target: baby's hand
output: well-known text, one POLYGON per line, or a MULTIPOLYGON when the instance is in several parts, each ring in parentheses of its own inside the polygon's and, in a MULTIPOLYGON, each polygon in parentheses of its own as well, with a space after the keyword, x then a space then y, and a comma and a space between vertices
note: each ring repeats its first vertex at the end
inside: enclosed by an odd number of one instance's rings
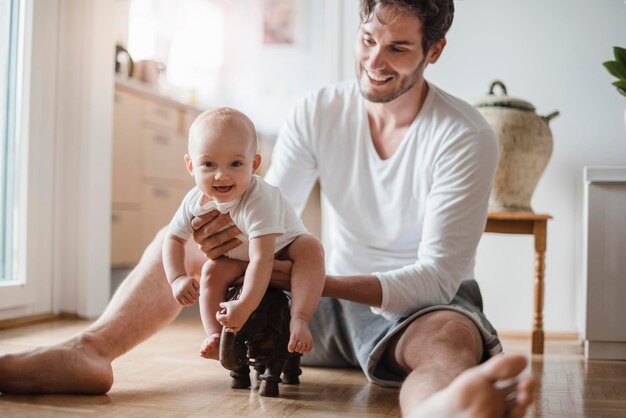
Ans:
POLYGON ((185 276, 181 276, 174 281, 171 286, 173 294, 178 303, 183 306, 191 306, 198 300, 199 296, 199 284, 193 277, 185 276))
POLYGON ((240 300, 232 300, 234 301, 222 302, 219 306, 225 309, 216 313, 216 317, 220 324, 225 327, 225 331, 230 332, 238 332, 243 326, 251 314, 253 309, 251 310, 242 304, 240 300))

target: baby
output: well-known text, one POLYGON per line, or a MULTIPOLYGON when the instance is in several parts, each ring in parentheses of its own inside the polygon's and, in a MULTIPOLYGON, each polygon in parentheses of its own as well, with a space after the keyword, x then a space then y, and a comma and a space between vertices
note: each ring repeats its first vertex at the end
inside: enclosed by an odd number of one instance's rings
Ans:
POLYGON ((240 330, 252 312, 256 309, 268 287, 275 257, 292 260, 291 279, 292 298, 289 351, 303 353, 312 349, 312 338, 308 324, 319 302, 325 279, 323 250, 318 240, 308 232, 295 212, 276 187, 269 185, 260 177, 254 174, 261 162, 261 156, 257 152, 256 130, 251 120, 241 112, 227 107, 203 112, 193 123, 189 131, 188 154, 184 157, 188 171, 194 177, 196 185, 186 196, 170 224, 163 246, 163 260, 166 274, 176 300, 183 306, 189 306, 199 298, 203 325, 207 336, 201 347, 201 357, 219 359, 219 343, 222 325, 231 333, 240 330), (184 245, 193 233, 191 222, 193 218, 216 209, 222 213, 228 213, 241 233, 237 238, 244 243, 229 252, 226 259, 220 261, 220 266, 226 274, 209 274, 208 263, 202 270, 200 284, 186 272, 184 262, 184 245), (224 302, 228 288, 243 275, 242 294, 237 301, 224 302), (249 261, 247 267, 237 260, 249 261))

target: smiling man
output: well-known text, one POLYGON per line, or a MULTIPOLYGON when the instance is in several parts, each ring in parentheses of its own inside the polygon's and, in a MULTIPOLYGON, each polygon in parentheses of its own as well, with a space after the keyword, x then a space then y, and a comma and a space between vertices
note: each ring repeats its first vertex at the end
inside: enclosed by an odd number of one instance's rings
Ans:
MULTIPOLYGON (((518 377, 527 362, 520 356, 496 356, 483 364, 479 364, 502 351, 496 333, 483 314, 480 291, 473 275, 476 248, 485 226, 491 183, 496 167, 498 147, 494 133, 474 108, 423 79, 426 67, 437 62, 446 45, 445 35, 453 20, 453 0, 361 0, 361 23, 356 42, 356 80, 333 85, 307 95, 298 103, 279 135, 267 181, 277 185, 296 209, 302 211, 315 181, 319 181, 326 200, 324 217, 330 232, 324 297, 310 325, 316 348, 302 359, 306 365, 361 367, 368 379, 382 385, 401 386, 400 403, 403 414, 418 417, 522 417, 532 400, 533 380, 527 377, 503 386, 499 381, 518 377)), ((0 392, 107 392, 113 383, 111 361, 166 325, 180 312, 165 278, 160 252, 163 236, 161 232, 148 248, 137 267, 119 289, 103 316, 85 331, 56 346, 0 357, 0 392)), ((228 216, 213 212, 194 219, 196 245, 187 245, 186 264, 190 274, 198 273, 207 256, 216 259, 240 244, 236 227, 220 229, 231 222, 228 216)), ((288 288, 289 262, 276 262, 272 283, 288 288)), ((213 274, 219 274, 220 261, 216 260, 213 274)))
MULTIPOLYGON (((361 0, 360 12, 361 22, 355 46, 356 80, 336 84, 307 95, 299 102, 279 136, 267 180, 278 186, 299 212, 303 209, 314 182, 319 181, 326 201, 324 217, 333 247, 326 249, 328 275, 322 302, 311 325, 317 349, 302 358, 305 365, 361 367, 370 381, 384 385, 401 385, 400 402, 404 414, 437 404, 444 407, 430 416, 457 416, 450 395, 459 384, 444 390, 457 376, 502 351, 495 331, 483 314, 481 294, 473 275, 476 248, 485 227, 489 194, 497 162, 498 146, 494 132, 474 108, 423 79, 426 67, 437 62, 446 45, 445 35, 453 21, 453 0, 361 0)), ((523 379, 518 399, 507 406, 512 416, 522 416, 531 399, 532 381, 523 379)), ((507 375, 519 369, 519 359, 503 358, 487 363, 484 368, 507 375)), ((493 410, 481 409, 483 416, 503 416, 505 405, 497 395, 492 397, 493 410)), ((474 370, 459 381, 466 381, 486 374, 474 370)))

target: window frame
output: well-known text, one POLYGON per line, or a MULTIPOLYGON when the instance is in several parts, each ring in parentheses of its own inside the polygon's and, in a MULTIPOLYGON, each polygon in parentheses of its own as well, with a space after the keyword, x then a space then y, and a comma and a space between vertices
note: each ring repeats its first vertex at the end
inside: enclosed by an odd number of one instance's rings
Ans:
POLYGON ((0 320, 50 313, 52 309, 53 245, 54 162, 50 157, 54 151, 55 105, 57 67, 56 48, 58 29, 58 0, 41 1, 37 0, 16 0, 19 4, 19 24, 16 53, 15 90, 15 115, 14 190, 12 246, 12 279, 0 282, 0 320))
POLYGON ((0 284, 5 284, 9 282, 19 280, 15 275, 14 268, 15 251, 14 244, 16 239, 13 221, 15 217, 15 210, 16 184, 18 180, 15 163, 17 110, 17 102, 16 98, 18 91, 18 50, 20 38, 20 7, 22 3, 20 0, 6 0, 7 4, 2 6, 8 8, 8 31, 6 41, 8 60, 2 71, 2 76, 6 85, 1 91, 5 91, 0 108, 2 139, 0 143, 1 147, 0 170, 0 235, 0 284))

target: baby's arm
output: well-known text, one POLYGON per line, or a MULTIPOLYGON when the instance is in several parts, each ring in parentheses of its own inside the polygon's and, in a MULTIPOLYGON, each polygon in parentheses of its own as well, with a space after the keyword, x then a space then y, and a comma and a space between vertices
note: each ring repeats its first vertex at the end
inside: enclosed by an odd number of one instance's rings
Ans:
POLYGON ((180 305, 185 306, 189 306, 196 302, 199 296, 199 284, 194 278, 187 275, 184 264, 185 252, 184 246, 186 241, 167 231, 162 248, 163 256, 163 263, 167 279, 171 286, 173 295, 180 305))
POLYGON ((249 243, 249 255, 250 261, 245 273, 241 296, 238 300, 220 303, 220 307, 227 309, 225 314, 218 314, 217 319, 230 332, 237 332, 245 323, 250 315, 258 306, 267 289, 270 279, 273 267, 276 234, 270 234, 251 239, 249 243))

